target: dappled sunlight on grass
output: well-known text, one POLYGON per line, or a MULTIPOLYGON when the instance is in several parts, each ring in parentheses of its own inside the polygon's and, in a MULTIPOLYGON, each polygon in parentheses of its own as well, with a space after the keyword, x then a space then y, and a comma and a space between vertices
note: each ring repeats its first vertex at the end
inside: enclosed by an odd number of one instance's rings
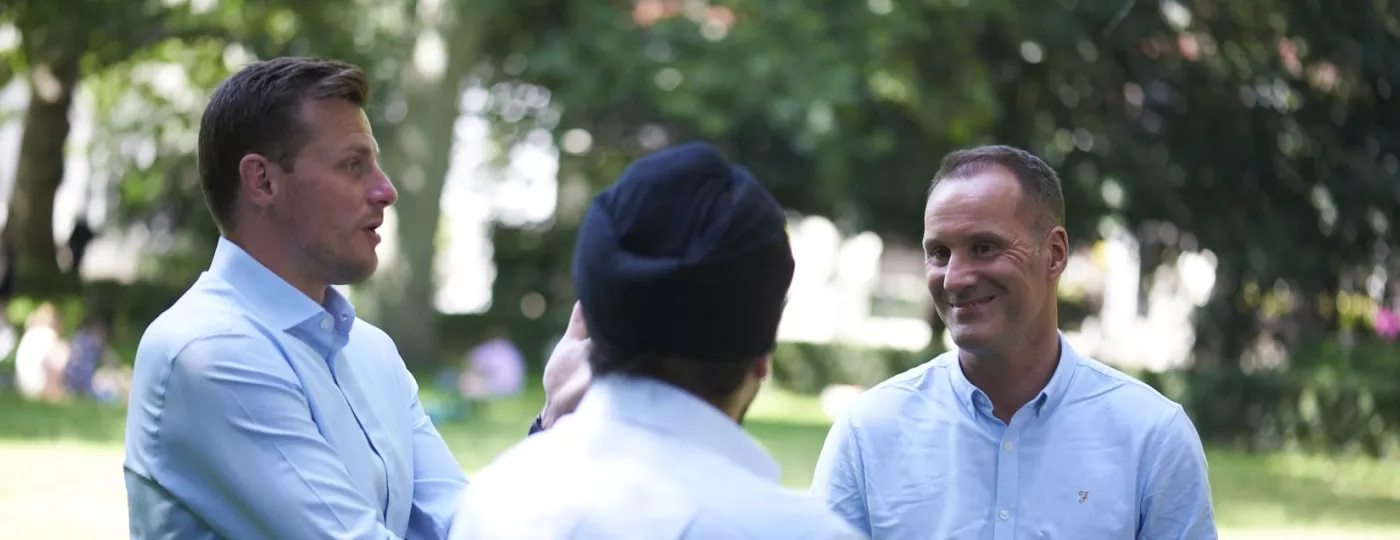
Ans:
MULTIPOLYGON (((0 490, 0 538, 125 538, 126 515, 121 470, 123 409, 84 403, 64 405, 26 403, 11 395, 0 395, 0 462, 5 464, 0 490)), ((1383 462, 1359 458, 1326 458, 1296 455, 1252 455, 1223 451, 1209 452, 1215 506, 1224 539, 1277 540, 1309 539, 1364 540, 1400 537, 1400 462, 1383 462)), ((805 491, 829 425, 817 398, 765 387, 749 412, 744 426, 783 464, 783 484, 805 491)), ((523 439, 544 400, 536 387, 521 396, 488 404, 461 419, 437 424, 463 469, 473 474, 503 450, 523 439)), ((432 390, 425 390, 427 400, 432 398, 432 390)))

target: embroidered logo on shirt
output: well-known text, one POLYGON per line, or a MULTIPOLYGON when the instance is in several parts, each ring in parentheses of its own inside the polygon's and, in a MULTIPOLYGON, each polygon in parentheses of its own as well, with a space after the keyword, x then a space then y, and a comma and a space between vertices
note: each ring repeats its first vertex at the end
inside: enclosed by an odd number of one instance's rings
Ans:
POLYGON ((1079 497, 1079 501, 1081 504, 1085 502, 1090 492, 1082 490, 1078 492, 1079 497))

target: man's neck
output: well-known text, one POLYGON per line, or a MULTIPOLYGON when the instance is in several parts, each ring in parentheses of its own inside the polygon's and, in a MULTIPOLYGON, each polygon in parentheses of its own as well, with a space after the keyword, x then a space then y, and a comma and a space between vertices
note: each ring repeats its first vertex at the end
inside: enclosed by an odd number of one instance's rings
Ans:
POLYGON ((261 241, 258 235, 250 231, 237 234, 225 234, 225 238, 237 245, 255 260, 318 304, 324 304, 326 291, 329 285, 307 277, 296 271, 293 256, 289 255, 277 241, 261 241))
POLYGON ((1060 345, 1058 333, 1053 327, 1049 332, 1026 340, 1004 353, 975 355, 966 351, 959 351, 959 364, 964 374, 971 383, 985 393, 994 406, 994 416, 1008 424, 1015 412, 1036 397, 1047 385, 1057 366, 1060 354, 1060 345))

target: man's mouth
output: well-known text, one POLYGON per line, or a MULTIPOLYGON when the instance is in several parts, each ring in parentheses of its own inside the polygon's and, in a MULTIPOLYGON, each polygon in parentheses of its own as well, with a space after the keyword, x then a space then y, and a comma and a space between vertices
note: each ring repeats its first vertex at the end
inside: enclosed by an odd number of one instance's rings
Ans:
POLYGON ((995 296, 985 296, 987 297, 976 298, 950 302, 952 308, 961 309, 971 308, 983 305, 989 302, 995 298, 995 296))

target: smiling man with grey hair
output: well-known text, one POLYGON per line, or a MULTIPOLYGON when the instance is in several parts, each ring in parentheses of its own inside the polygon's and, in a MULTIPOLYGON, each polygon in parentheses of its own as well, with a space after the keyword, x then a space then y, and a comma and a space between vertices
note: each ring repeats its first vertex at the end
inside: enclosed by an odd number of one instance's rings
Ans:
POLYGON ((812 490, 848 522, 876 540, 914 538, 965 539, 1073 539, 1208 540, 1216 537, 1205 455, 1198 435, 1182 407, 1141 382, 1073 350, 1058 330, 1056 288, 1070 256, 1060 179, 1048 165, 1029 152, 1004 146, 988 146, 949 154, 935 178, 926 203, 923 238, 928 286, 936 309, 950 331, 956 349, 870 389, 836 420, 821 451, 812 490))

